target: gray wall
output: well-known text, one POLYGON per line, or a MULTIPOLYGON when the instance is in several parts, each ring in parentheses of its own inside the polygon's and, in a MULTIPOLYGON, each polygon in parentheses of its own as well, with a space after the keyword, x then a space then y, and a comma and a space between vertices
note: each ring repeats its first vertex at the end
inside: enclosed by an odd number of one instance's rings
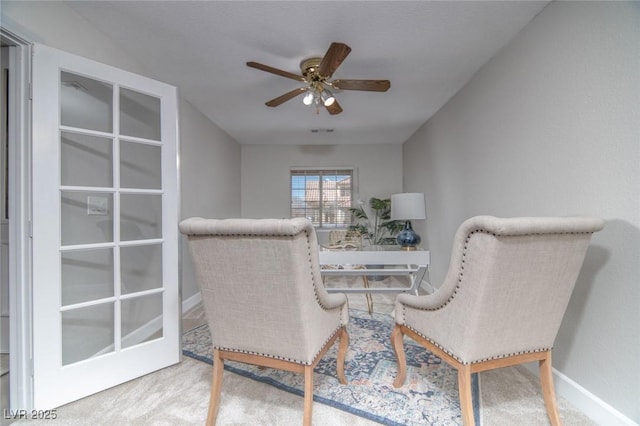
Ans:
MULTIPOLYGON (((240 215, 240 147, 234 140, 187 102, 182 100, 180 104, 181 174, 181 219, 195 216, 217 218, 236 217, 240 215)), ((183 266, 182 270, 183 300, 199 292, 186 239, 182 238, 183 266)))
POLYGON ((594 237, 555 345, 554 368, 634 421, 640 421, 640 308, 640 110, 640 49, 640 3, 623 2, 551 2, 501 53, 488 62, 471 81, 404 145, 404 190, 426 192, 427 222, 419 225, 425 242, 432 252, 431 283, 438 287, 447 269, 454 231, 465 218, 481 214, 501 216, 540 215, 593 215, 606 219, 606 228, 594 237))
MULTIPOLYGON (((182 219, 190 216, 217 217, 236 216, 240 214, 240 147, 235 141, 185 100, 179 99, 181 206, 182 219)), ((2 25, 31 42, 37 42, 139 74, 154 78, 153 72, 147 69, 102 33, 96 30, 73 10, 60 2, 2 2, 2 25)), ((192 271, 189 254, 183 244, 183 300, 198 292, 192 271)))
POLYGON ((385 198, 402 189, 402 145, 383 144, 379 145, 242 145, 242 216, 247 217, 270 217, 281 218, 290 216, 290 177, 289 172, 292 167, 304 166, 311 167, 354 167, 357 171, 355 192, 356 197, 366 202, 372 197, 385 198))

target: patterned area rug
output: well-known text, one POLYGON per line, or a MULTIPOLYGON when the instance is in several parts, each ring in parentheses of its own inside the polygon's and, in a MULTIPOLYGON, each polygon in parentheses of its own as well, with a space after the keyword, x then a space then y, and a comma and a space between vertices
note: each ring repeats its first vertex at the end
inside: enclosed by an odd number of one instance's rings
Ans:
MULTIPOLYGON (((350 343, 344 369, 349 385, 340 385, 336 377, 336 365, 337 343, 330 349, 315 369, 314 382, 314 400, 385 425, 462 425, 462 421, 459 403, 456 370, 411 340, 405 338, 405 349, 407 360, 407 379, 403 387, 396 389, 392 384, 398 369, 390 340, 393 323, 392 316, 351 309, 348 328, 350 343)), ((304 375, 266 368, 262 369, 252 366, 228 361, 224 364, 226 370, 276 387, 303 397, 304 375)), ((183 340, 183 355, 212 364, 211 342, 208 327, 204 325, 185 333, 183 340)), ((477 426, 479 423, 478 390, 479 386, 477 375, 473 375, 474 412, 477 426)))

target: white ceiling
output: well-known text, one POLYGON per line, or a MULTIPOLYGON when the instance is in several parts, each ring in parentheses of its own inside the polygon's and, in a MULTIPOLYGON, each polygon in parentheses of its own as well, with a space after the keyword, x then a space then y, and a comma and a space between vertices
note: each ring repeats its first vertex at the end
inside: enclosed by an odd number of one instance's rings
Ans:
POLYGON ((402 144, 472 77, 474 73, 514 37, 548 2, 543 1, 176 1, 72 1, 67 4, 153 71, 158 79, 178 87, 181 95, 241 144, 402 144), (334 79, 389 79, 392 87, 385 93, 345 91, 335 94, 345 112, 335 116, 304 106, 299 96, 275 108, 264 106, 265 102, 302 85, 296 81, 247 67, 245 62, 253 61, 298 74, 300 61, 310 56, 322 56, 333 41, 347 43, 353 50, 334 74, 334 79), (335 129, 331 132, 312 133, 311 129, 335 129))

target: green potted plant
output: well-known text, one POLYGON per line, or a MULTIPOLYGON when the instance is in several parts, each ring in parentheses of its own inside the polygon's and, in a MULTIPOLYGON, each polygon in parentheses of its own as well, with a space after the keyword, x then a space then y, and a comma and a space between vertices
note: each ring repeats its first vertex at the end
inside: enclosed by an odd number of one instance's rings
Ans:
POLYGON ((358 231, 364 238, 368 239, 371 245, 389 245, 396 244, 395 238, 398 232, 402 230, 404 225, 403 221, 391 220, 391 200, 372 197, 369 201, 369 205, 371 216, 368 214, 361 201, 360 206, 349 209, 354 219, 352 224, 348 229, 358 231))

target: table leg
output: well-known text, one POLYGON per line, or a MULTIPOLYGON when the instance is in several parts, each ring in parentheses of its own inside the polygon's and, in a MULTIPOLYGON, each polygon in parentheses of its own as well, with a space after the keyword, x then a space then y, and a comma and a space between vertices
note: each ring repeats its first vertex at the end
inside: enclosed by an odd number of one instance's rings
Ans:
MULTIPOLYGON (((367 291, 366 293, 365 291, 365 297, 367 301, 368 310, 369 314, 373 314, 373 302, 371 293, 367 291)), ((367 275, 363 275, 362 277, 365 289, 369 289, 369 283, 367 275)))
POLYGON ((422 282, 423 279, 426 272, 427 268, 426 266, 422 267, 423 266, 419 267, 415 274, 410 274, 411 285, 410 290, 413 290, 414 295, 419 295, 419 290, 421 286, 422 282))

